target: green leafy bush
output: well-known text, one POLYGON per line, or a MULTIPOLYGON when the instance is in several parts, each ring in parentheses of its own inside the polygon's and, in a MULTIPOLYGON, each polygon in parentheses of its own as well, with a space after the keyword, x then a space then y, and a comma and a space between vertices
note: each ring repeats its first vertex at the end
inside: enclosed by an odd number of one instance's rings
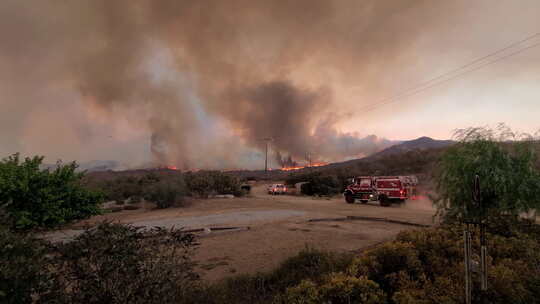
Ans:
POLYGON ((178 230, 168 230, 157 228, 145 231, 136 227, 117 224, 104 223, 94 228, 87 230, 73 241, 55 247, 55 263, 54 268, 58 270, 54 295, 50 298, 62 303, 178 303, 189 297, 197 288, 198 275, 193 271, 194 264, 190 257, 195 244, 193 236, 178 230))
POLYGON ((81 184, 81 180, 84 174, 75 172, 77 166, 74 162, 66 165, 58 164, 54 170, 39 169, 44 157, 25 158, 23 162, 17 153, 0 161, 0 206, 4 207, 12 221, 14 227, 21 229, 27 229, 35 227, 52 227, 64 224, 73 220, 86 218, 92 215, 99 214, 99 204, 104 200, 100 193, 85 189, 81 184))

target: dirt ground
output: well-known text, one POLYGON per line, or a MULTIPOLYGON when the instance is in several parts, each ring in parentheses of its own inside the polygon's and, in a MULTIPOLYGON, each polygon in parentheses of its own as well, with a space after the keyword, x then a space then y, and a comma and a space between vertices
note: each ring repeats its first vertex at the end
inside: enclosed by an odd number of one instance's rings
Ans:
POLYGON ((367 204, 346 204, 343 198, 338 196, 330 199, 287 195, 273 196, 266 193, 266 184, 255 185, 250 196, 242 198, 194 200, 189 207, 158 210, 147 210, 143 209, 106 214, 77 224, 73 229, 53 233, 46 237, 55 240, 68 239, 81 232, 77 228, 84 224, 90 224, 106 219, 142 226, 183 227, 187 229, 206 228, 198 237, 200 245, 194 257, 199 264, 203 279, 212 281, 236 274, 268 271, 278 266, 280 262, 307 247, 336 251, 359 251, 384 241, 392 239, 400 231, 419 228, 402 224, 368 220, 339 220, 349 216, 376 217, 427 225, 434 225, 433 218, 434 211, 428 199, 410 200, 406 204, 389 207, 381 207, 375 202, 367 204), (212 231, 215 227, 240 227, 236 230, 212 231), (309 221, 314 219, 327 219, 323 221, 309 221))

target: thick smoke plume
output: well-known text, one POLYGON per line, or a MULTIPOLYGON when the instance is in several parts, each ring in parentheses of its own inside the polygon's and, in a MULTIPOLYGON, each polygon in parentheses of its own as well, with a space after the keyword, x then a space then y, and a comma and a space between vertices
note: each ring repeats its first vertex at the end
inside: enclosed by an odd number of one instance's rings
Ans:
POLYGON ((36 102, 36 96, 28 93, 28 88, 46 88, 50 90, 72 90, 79 93, 88 111, 111 120, 126 120, 134 128, 148 131, 150 150, 157 165, 174 165, 182 168, 247 166, 241 159, 250 155, 250 148, 263 153, 267 138, 272 138, 270 146, 283 165, 306 159, 307 153, 320 160, 335 160, 366 155, 388 146, 391 142, 363 133, 342 133, 337 126, 351 115, 362 115, 354 110, 370 100, 356 100, 353 106, 341 106, 335 102, 336 87, 333 81, 339 80, 341 85, 377 85, 371 80, 378 62, 391 62, 406 50, 411 39, 425 28, 421 22, 411 22, 408 27, 394 32, 391 38, 380 38, 388 24, 400 21, 396 14, 416 7, 424 22, 433 21, 432 12, 440 8, 435 5, 427 6, 425 1, 335 1, 319 0, 273 1, 233 0, 225 1, 165 0, 24 1, 4 0, 0 5, 0 74, 0 78, 9 89, 8 94, 29 107, 36 102))

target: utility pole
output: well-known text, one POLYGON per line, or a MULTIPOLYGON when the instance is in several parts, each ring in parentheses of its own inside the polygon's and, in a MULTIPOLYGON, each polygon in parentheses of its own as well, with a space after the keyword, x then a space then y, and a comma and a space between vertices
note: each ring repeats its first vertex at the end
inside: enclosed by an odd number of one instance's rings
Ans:
POLYGON ((311 152, 307 152, 306 156, 307 156, 309 170, 311 173, 312 169, 312 159, 311 152))
POLYGON ((268 150, 269 142, 274 140, 273 139, 272 137, 263 138, 264 142, 265 140, 265 172, 269 171, 268 170, 268 150))

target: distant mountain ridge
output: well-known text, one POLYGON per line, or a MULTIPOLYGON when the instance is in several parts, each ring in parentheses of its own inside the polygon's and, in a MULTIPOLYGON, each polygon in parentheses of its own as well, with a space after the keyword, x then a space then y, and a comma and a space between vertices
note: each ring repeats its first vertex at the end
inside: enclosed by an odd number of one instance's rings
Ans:
POLYGON ((457 142, 450 140, 438 140, 424 136, 413 140, 405 141, 399 141, 398 143, 380 151, 362 158, 354 159, 341 162, 331 163, 325 166, 318 167, 320 170, 336 168, 346 168, 351 165, 358 163, 369 162, 392 155, 396 155, 412 151, 417 151, 444 148, 454 144, 457 142))
POLYGON ((455 141, 449 140, 438 140, 428 137, 425 136, 409 141, 404 141, 399 144, 391 146, 379 152, 367 157, 368 158, 374 158, 396 154, 404 153, 409 151, 418 150, 434 149, 447 147, 456 143, 455 141))

